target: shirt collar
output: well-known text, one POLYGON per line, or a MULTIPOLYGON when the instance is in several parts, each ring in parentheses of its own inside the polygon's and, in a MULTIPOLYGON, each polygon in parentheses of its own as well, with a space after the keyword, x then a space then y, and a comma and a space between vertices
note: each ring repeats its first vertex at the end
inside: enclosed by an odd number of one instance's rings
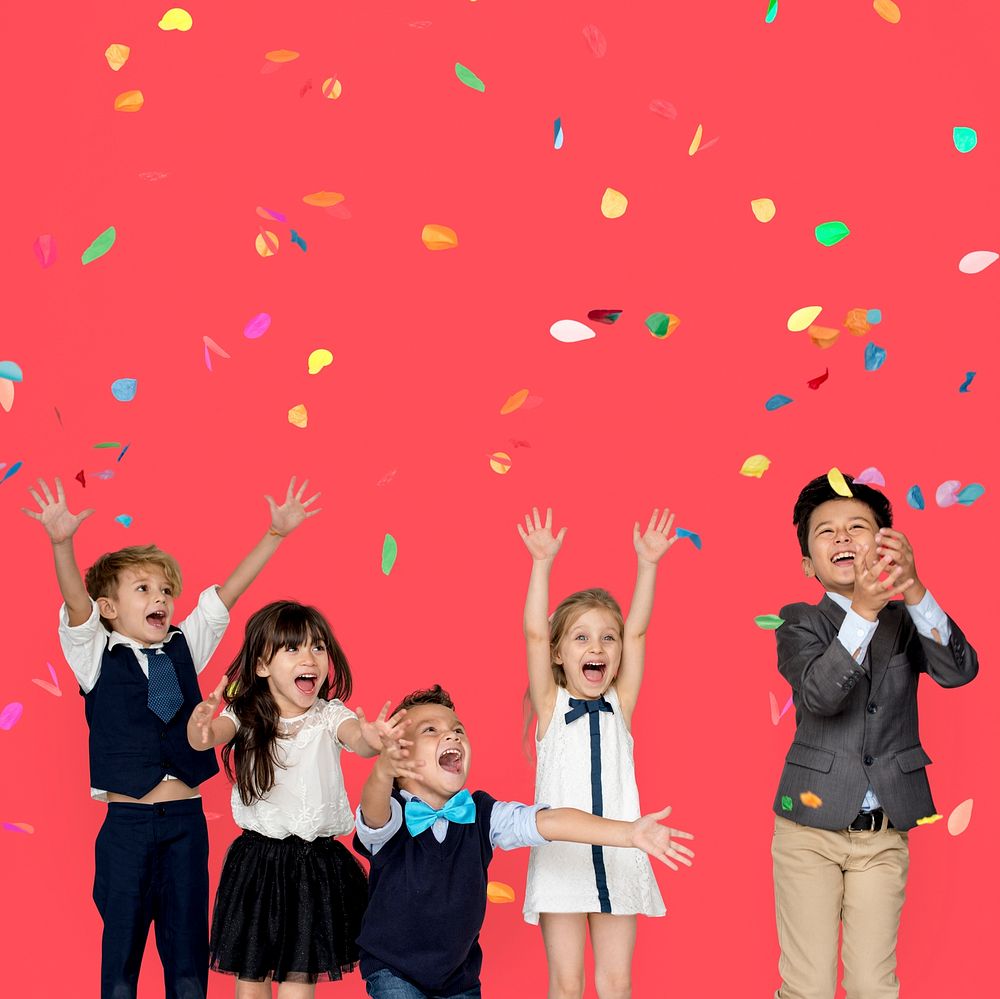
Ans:
POLYGON ((841 594, 829 591, 826 591, 826 596, 831 599, 834 603, 846 612, 846 611, 850 609, 852 601, 847 597, 841 594))
POLYGON ((116 631, 112 631, 109 635, 108 644, 108 650, 112 649, 119 645, 128 645, 140 656, 142 648, 160 648, 180 632, 176 631, 169 632, 164 642, 158 643, 148 646, 144 646, 140 643, 116 631))

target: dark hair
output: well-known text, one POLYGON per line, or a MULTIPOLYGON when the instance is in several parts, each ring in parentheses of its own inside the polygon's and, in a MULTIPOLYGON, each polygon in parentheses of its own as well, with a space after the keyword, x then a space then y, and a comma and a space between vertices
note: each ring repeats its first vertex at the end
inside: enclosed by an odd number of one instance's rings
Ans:
MULTIPOLYGON (((810 481, 801 491, 796 501, 793 513, 793 523, 796 529, 802 555, 807 558, 809 554, 808 542, 810 521, 813 511, 827 501, 850 498, 839 495, 831 486, 827 475, 821 475, 810 481)), ((844 479, 850 487, 854 499, 870 507, 878 528, 887 528, 892 526, 892 511, 890 502, 884 494, 864 483, 856 483, 853 477, 845 474, 844 479)))
POLYGON ((224 697, 240 724, 233 739, 223 747, 222 758, 227 776, 235 783, 244 804, 248 806, 266 795, 275 786, 275 768, 281 766, 277 759, 277 750, 279 709, 269 689, 267 678, 257 675, 258 663, 269 664, 280 649, 292 645, 299 646, 308 640, 321 640, 326 646, 330 661, 330 675, 324 677, 318 695, 321 700, 335 698, 345 701, 350 697, 352 686, 351 671, 345 654, 324 616, 315 608, 290 601, 278 601, 265 606, 252 615, 246 624, 243 644, 227 671, 229 682, 224 697))
POLYGON ((454 704, 449 694, 439 684, 435 684, 433 687, 414 691, 404 697, 400 703, 391 711, 389 718, 400 710, 422 704, 437 704, 455 711, 454 704))

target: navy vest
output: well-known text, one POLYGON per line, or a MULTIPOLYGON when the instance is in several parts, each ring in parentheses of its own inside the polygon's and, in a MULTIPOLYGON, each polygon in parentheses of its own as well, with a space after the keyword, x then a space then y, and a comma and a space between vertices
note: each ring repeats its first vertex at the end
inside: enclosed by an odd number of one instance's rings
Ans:
MULTIPOLYGON (((372 857, 355 834, 354 849, 370 861, 369 902, 358 940, 363 978, 384 967, 430 995, 450 996, 478 987, 483 955, 478 941, 487 906, 487 869, 493 853, 489 832, 494 799, 483 791, 473 792, 477 819, 471 824, 450 823, 443 843, 438 844, 430 828, 413 838, 404 823, 396 834, 372 857)), ((395 790, 393 795, 405 809, 405 802, 395 790)))
POLYGON ((174 664, 184 703, 169 723, 164 724, 148 707, 148 681, 130 644, 117 644, 113 649, 105 647, 97 685, 85 696, 85 712, 90 731, 89 744, 91 783, 94 787, 140 799, 158 784, 168 773, 194 788, 219 771, 215 753, 194 750, 187 741, 187 721, 202 698, 189 648, 179 629, 171 628, 171 632, 178 632, 162 648, 174 664))

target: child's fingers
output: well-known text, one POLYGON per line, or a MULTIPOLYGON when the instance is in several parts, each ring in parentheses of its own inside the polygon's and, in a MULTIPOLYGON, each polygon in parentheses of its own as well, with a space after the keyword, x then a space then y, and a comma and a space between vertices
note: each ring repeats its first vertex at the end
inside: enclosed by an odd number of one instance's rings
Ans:
POLYGON ((678 868, 667 856, 666 853, 660 852, 656 852, 652 855, 660 861, 673 870, 677 872, 678 868))
POLYGON ((652 813, 648 816, 655 821, 659 822, 670 814, 672 810, 672 806, 667 806, 662 810, 656 813, 652 813))
POLYGON ((286 495, 286 502, 293 500, 293 493, 295 485, 296 477, 293 475, 290 480, 286 495))
POLYGON ((49 488, 43 479, 39 479, 38 481, 42 489, 42 491, 48 503, 54 503, 55 501, 49 488))
MULTIPOLYGON (((680 844, 672 844, 671 850, 689 857, 694 857, 695 853, 689 848, 680 844)), ((675 830, 669 830, 671 834, 671 839, 673 839, 676 832, 675 830)))
POLYGON ((362 725, 367 724, 367 719, 363 710, 360 706, 356 706, 354 710, 357 717, 358 722, 362 725))
POLYGON ((552 508, 548 507, 546 512, 545 525, 544 525, 546 529, 551 530, 552 524, 552 508))
POLYGON ((658 532, 664 533, 666 529, 668 533, 667 522, 671 519, 669 508, 663 508, 657 528, 658 532))
POLYGON ((301 502, 302 497, 308 485, 309 480, 306 478, 300 486, 295 495, 295 499, 301 502))
POLYGON ((29 492, 34 501, 38 504, 41 509, 44 510, 45 504, 42 500, 40 496, 33 487, 29 487, 29 492))
POLYGON ((686 839, 691 839, 695 838, 693 834, 677 829, 669 828, 668 830, 672 839, 677 839, 681 838, 686 839))
POLYGON ((77 515, 78 521, 81 522, 91 516, 96 512, 94 508, 88 508, 77 515))
POLYGON ((656 525, 657 517, 659 513, 659 508, 654 508, 647 526, 647 533, 652 532, 656 530, 656 525))
POLYGON ((39 513, 23 507, 20 507, 21 511, 30 517, 37 520, 41 521, 43 516, 39 513))
POLYGON ((677 862, 686 866, 691 867, 692 865, 692 861, 683 856, 682 856, 677 853, 675 848, 667 849, 667 854, 677 862))
POLYGON ((307 507, 311 504, 321 496, 321 492, 318 492, 302 503, 303 507, 307 507))
POLYGON ((567 527, 562 527, 556 537, 556 541, 561 544, 567 531, 567 527))
POLYGON ((57 492, 58 501, 64 504, 65 500, 65 495, 63 487, 60 478, 56 476, 55 481, 57 492))
POLYGON ((212 696, 220 699, 224 693, 228 680, 228 675, 224 674, 214 690, 212 696))
MULTIPOLYGON (((675 514, 670 514, 665 524, 661 529, 662 533, 669 536, 674 524, 675 518, 675 514)), ((671 540, 677 540, 676 534, 671 540)), ((668 515, 665 512, 664 516, 668 515)))

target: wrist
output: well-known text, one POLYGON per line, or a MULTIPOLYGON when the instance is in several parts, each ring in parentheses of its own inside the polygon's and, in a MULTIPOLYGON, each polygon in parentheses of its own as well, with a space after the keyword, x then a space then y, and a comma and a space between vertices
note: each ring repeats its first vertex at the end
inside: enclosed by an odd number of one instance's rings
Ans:
POLYGON ((876 621, 878 612, 873 609, 860 604, 856 601, 852 601, 850 606, 853 611, 861 617, 871 622, 876 621))
POLYGON ((913 606, 918 604, 925 598, 927 591, 926 587, 915 577, 913 585, 904 593, 904 602, 908 605, 913 606))
POLYGON ((281 539, 286 537, 286 533, 283 533, 277 530, 272 526, 269 529, 267 537, 281 539))

